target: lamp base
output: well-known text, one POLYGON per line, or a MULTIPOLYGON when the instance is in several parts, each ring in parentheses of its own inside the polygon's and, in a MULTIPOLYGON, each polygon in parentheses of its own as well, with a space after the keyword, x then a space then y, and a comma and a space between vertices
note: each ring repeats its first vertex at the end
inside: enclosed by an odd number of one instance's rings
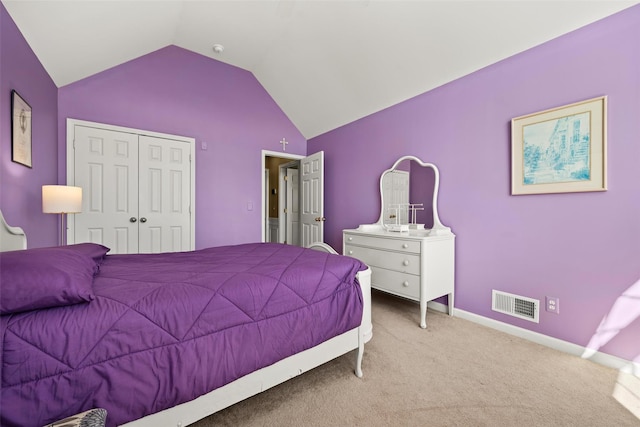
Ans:
POLYGON ((64 247, 65 243, 65 228, 64 213, 60 213, 60 228, 59 245, 64 247))

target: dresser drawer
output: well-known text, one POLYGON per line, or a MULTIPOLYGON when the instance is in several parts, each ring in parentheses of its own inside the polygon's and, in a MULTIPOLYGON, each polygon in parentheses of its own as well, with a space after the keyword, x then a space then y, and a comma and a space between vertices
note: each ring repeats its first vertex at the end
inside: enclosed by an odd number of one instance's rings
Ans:
POLYGON ((408 298, 417 301, 420 299, 420 276, 392 271, 381 268, 371 267, 372 273, 371 283, 373 288, 381 290, 408 298))
POLYGON ((418 275, 420 274, 420 256, 408 253, 393 252, 385 250, 380 250, 346 244, 344 255, 350 256, 356 258, 370 266, 377 267, 400 272, 418 275))
POLYGON ((344 243, 350 245, 358 245, 404 252, 420 254, 420 241, 389 238, 381 238, 370 236, 365 236, 350 234, 344 234, 344 243))

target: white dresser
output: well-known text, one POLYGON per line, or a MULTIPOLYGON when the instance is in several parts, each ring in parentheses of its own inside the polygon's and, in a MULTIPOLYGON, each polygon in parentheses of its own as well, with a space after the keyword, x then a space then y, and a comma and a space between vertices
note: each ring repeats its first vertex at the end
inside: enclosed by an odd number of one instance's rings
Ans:
POLYGON ((439 170, 434 164, 425 162, 414 156, 408 155, 398 159, 391 168, 384 171, 380 177, 381 212, 377 223, 360 225, 357 229, 343 230, 343 254, 359 259, 372 269, 371 288, 420 302, 420 327, 426 328, 427 301, 447 295, 449 315, 453 315, 454 301, 455 234, 440 221, 437 204, 440 177, 439 170), (400 174, 405 178, 399 180, 395 177, 400 174))
POLYGON ((449 314, 453 316, 454 298, 454 269, 455 235, 451 233, 429 236, 428 230, 415 230, 400 232, 388 231, 384 229, 370 230, 352 229, 343 231, 343 254, 356 258, 367 264, 372 270, 371 284, 373 288, 420 302, 420 326, 426 329, 426 320, 427 302, 448 294, 449 314))

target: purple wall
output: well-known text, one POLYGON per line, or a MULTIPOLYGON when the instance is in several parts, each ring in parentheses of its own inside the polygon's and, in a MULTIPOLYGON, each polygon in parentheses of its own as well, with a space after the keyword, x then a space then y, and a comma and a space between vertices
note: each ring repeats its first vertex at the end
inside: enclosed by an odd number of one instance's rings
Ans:
POLYGON ((251 73, 175 46, 169 46, 147 55, 59 89, 59 116, 58 129, 60 170, 64 171, 66 147, 66 119, 70 118, 192 137, 196 139, 196 248, 257 241, 261 241, 261 150, 281 151, 280 141, 284 136, 289 142, 287 153, 306 154, 306 141, 251 73), (202 141, 208 144, 208 150, 201 150, 202 141), (248 211, 248 203, 253 203, 253 209, 248 211))
MULTIPOLYGON (((456 308, 585 346, 620 295, 640 279, 640 39, 640 6, 635 7, 498 63, 402 103, 315 138, 308 142, 308 152, 326 151, 325 214, 327 218, 325 240, 335 247, 342 247, 341 230, 376 221, 379 214, 378 176, 401 155, 412 154, 437 165, 441 171, 440 217, 456 234, 456 308), (518 196, 510 196, 510 120, 518 116, 602 95, 608 95, 608 192, 518 196), (560 315, 541 311, 539 325, 490 311, 492 288, 542 300, 551 295, 560 298, 560 315)), ((640 359, 640 300, 628 299, 634 311, 623 313, 634 321, 599 349, 627 360, 640 359)), ((620 313, 610 313, 608 320, 625 325, 620 313)))
POLYGON ((54 215, 42 213, 41 187, 45 184, 57 184, 57 164, 50 159, 57 157, 57 88, 23 37, 3 5, 0 5, 0 207, 9 225, 20 225, 27 234, 29 247, 51 246, 57 244, 58 229, 57 231, 58 218, 54 215), (16 90, 32 109, 32 169, 11 161, 11 90, 16 90))

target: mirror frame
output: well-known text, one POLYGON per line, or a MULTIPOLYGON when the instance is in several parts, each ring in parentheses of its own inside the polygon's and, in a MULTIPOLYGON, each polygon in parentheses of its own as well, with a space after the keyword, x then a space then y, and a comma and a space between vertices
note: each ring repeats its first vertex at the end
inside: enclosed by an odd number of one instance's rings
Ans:
POLYGON ((390 169, 384 170, 380 177, 379 184, 381 207, 380 216, 377 225, 386 230, 390 229, 384 223, 384 217, 383 180, 385 174, 389 173, 396 169, 403 160, 413 160, 423 167, 427 167, 433 169, 435 175, 433 196, 432 200, 433 226, 429 231, 429 235, 435 235, 450 234, 451 232, 449 227, 444 226, 440 220, 437 206, 437 202, 439 187, 439 169, 432 163, 427 163, 416 157, 417 156, 408 155, 399 158, 390 169))

